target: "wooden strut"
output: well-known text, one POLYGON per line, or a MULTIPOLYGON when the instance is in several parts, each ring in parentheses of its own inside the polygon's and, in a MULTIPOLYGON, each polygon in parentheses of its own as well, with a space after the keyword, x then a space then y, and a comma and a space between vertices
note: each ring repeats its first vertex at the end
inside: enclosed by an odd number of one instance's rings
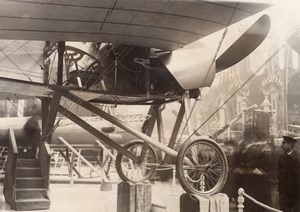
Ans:
POLYGON ((124 155, 130 158, 135 162, 140 162, 140 158, 128 151, 120 145, 114 141, 110 139, 102 133, 93 127, 77 116, 71 112, 60 105, 57 108, 58 112, 59 112, 78 125, 93 135, 98 138, 105 143, 109 145, 115 149, 120 152, 124 155))
POLYGON ((63 62, 65 47, 65 42, 63 41, 59 41, 58 44, 58 59, 57 76, 57 85, 61 86, 63 83, 63 62))
POLYGON ((88 161, 74 148, 63 138, 61 137, 57 138, 63 143, 78 157, 87 165, 96 173, 105 181, 103 182, 109 182, 109 181, 104 173, 102 169, 101 168, 101 172, 100 172, 88 161))
POLYGON ((80 178, 82 178, 82 176, 78 170, 73 166, 71 166, 71 163, 69 158, 66 153, 65 155, 62 150, 59 150, 59 152, 62 156, 67 162, 70 166, 75 172, 78 176, 80 178))
POLYGON ((47 120, 43 129, 43 142, 47 142, 51 143, 51 137, 52 133, 50 132, 54 129, 53 128, 55 121, 57 113, 57 108, 59 104, 61 99, 61 95, 60 94, 55 92, 51 101, 49 113, 47 115, 47 120))
MULTIPOLYGON (((90 111, 98 115, 104 119, 108 121, 126 131, 134 135, 144 141, 161 150, 170 155, 174 157, 177 157, 177 152, 174 150, 156 141, 150 137, 133 128, 109 114, 100 109, 88 102, 71 93, 67 90, 60 87, 50 86, 51 89, 55 91, 60 93, 61 95, 77 104, 90 111)), ((99 138, 104 136, 99 131, 95 132, 100 136, 99 138)), ((116 143, 110 143, 109 141, 108 145, 112 146, 113 145, 115 146, 116 143)), ((60 110, 64 110, 64 108, 60 107, 59 108, 60 110)), ((67 115, 69 112, 64 111, 67 115)), ((106 135, 105 137, 104 135, 105 139, 107 139, 106 135)), ((83 125, 86 124, 84 121, 83 125)))
MULTIPOLYGON (((177 137, 178 137, 179 132, 181 125, 182 122, 184 117, 185 111, 185 103, 184 105, 181 101, 181 104, 179 112, 176 119, 175 123, 168 146, 169 147, 173 149, 175 145, 177 137)), ((171 159, 169 155, 166 155, 163 161, 165 164, 169 163, 170 159, 171 159)))

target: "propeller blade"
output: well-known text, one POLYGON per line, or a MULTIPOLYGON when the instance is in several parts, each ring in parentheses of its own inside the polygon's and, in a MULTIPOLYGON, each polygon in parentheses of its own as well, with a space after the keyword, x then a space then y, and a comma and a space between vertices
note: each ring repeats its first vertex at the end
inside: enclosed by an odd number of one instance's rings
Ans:
POLYGON ((293 34, 291 38, 288 40, 288 44, 290 45, 293 50, 295 50, 299 55, 300 53, 300 30, 295 33, 297 34, 293 34))
POLYGON ((266 37, 269 31, 270 27, 270 19, 268 15, 263 15, 234 43, 216 60, 216 71, 219 72, 230 67, 234 65, 245 58, 260 45, 266 37))

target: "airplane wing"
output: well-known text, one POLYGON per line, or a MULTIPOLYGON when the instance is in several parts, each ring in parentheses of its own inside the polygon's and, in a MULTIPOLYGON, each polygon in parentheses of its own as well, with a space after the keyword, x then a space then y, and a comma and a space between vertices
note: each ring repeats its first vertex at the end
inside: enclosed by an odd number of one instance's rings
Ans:
POLYGON ((236 3, 230 3, 219 1, 187 0, 178 0, 174 1, 166 0, 84 0, 0 0, 0 39, 26 40, 73 41, 114 43, 118 43, 141 46, 152 47, 167 50, 174 50, 182 47, 190 43, 213 33, 227 26, 237 22, 263 10, 271 5, 267 4, 255 3, 243 3, 239 1, 236 3))
MULTIPOLYGON (((247 33, 217 60, 217 66, 211 71, 208 67, 211 63, 211 56, 206 60, 203 55, 209 56, 205 48, 186 49, 182 47, 259 12, 270 6, 270 4, 254 3, 233 2, 194 0, 117 0, 113 1, 108 0, 0 0, 0 39, 48 41, 75 41, 124 44, 162 49, 167 51, 171 50, 173 55, 162 62, 184 90, 190 90, 210 85, 214 78, 215 72, 222 70, 232 65, 246 56, 265 38, 269 28, 269 19, 265 17, 260 18, 247 33), (251 46, 242 54, 236 51, 240 45, 247 46, 251 46), (184 66, 179 68, 173 67, 174 61, 184 66), (228 62, 227 58, 233 58, 232 55, 237 55, 233 61, 228 62), (189 56, 192 51, 193 57, 189 56), (255 42, 247 42, 250 40, 255 42)), ((29 58, 21 58, 19 54, 14 58, 11 52, 17 51, 7 44, 9 53, 2 54, 11 56, 6 62, 0 58, 1 66, 5 71, 5 75, 10 74, 14 81, 3 78, 0 79, 0 98, 23 98, 27 96, 36 96, 40 97, 52 95, 52 90, 42 83, 35 83, 43 81, 43 71, 39 70, 33 77, 32 67, 26 64, 29 58), (23 68, 24 64, 29 67, 26 73, 24 82, 23 70, 19 73, 11 72, 6 66, 15 66, 23 68)), ((100 93, 91 90, 87 92, 79 91, 85 95, 84 100, 104 103, 109 102, 134 104, 143 102, 147 104, 148 100, 145 95, 127 96, 121 96, 117 93, 100 93)), ((171 99, 164 95, 155 95, 158 101, 175 100, 173 95, 171 99)), ((37 63, 36 58, 32 62, 37 63)), ((23 54, 27 55, 26 49, 23 54)), ((73 89, 73 92, 80 92, 73 89)))
MULTIPOLYGON (((153 103, 153 101, 158 101, 167 103, 169 98, 169 101, 173 101, 180 100, 181 96, 176 97, 172 96, 168 97, 168 95, 158 95, 152 97, 151 102, 148 97, 144 95, 133 95, 129 96, 118 93, 108 92, 100 92, 97 90, 83 90, 79 88, 69 88, 69 91, 82 99, 95 103, 102 103, 113 104, 111 103, 120 104, 126 104, 130 105, 141 104, 145 104, 145 105, 153 103)), ((52 97, 54 91, 51 89, 51 85, 49 85, 37 82, 33 82, 15 79, 0 77, 0 100, 10 100, 29 99, 33 97, 52 97)))

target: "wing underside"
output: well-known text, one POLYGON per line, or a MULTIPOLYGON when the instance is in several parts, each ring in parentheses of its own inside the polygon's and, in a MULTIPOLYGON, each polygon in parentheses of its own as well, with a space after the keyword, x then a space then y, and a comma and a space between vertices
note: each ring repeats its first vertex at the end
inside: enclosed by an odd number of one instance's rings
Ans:
POLYGON ((269 6, 265 4, 227 3, 186 0, 157 0, 153 1, 143 0, 90 0, 86 1, 52 0, 0 0, 1 7, 0 8, 0 39, 29 40, 72 41, 115 43, 152 47, 168 50, 174 50, 217 31, 229 25, 239 21, 260 11, 269 6))
MULTIPOLYGON (((144 95, 126 95, 117 93, 107 92, 101 92, 94 90, 83 90, 79 88, 69 88, 68 90, 72 93, 84 100, 96 103, 113 104, 124 104, 131 105, 140 104, 145 105, 152 104, 156 102, 163 103, 179 100, 181 99, 181 96, 177 96, 159 95, 152 95, 148 96, 144 95)), ((32 82, 7 78, 0 77, 0 100, 10 100, 29 99, 35 97, 41 98, 44 97, 52 97, 54 91, 51 88, 51 84, 50 86, 42 83, 32 82)), ((67 100, 63 98, 63 101, 67 100)))

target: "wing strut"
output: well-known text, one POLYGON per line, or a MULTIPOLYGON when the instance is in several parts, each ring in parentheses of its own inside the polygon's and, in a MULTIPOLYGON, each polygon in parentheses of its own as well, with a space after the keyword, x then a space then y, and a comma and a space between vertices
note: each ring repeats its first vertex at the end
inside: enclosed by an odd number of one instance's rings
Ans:
MULTIPOLYGON (((176 157, 178 153, 174 150, 165 146, 165 145, 160 143, 148 136, 137 130, 113 116, 100 109, 88 102, 71 93, 67 90, 60 87, 54 86, 50 86, 50 88, 56 92, 59 92, 61 95, 77 104, 86 109, 96 114, 115 125, 137 137, 142 140, 161 150, 170 155, 176 157)), ((64 115, 72 114, 67 118, 72 118, 77 119, 75 120, 79 122, 83 125, 78 125, 80 126, 87 130, 86 127, 82 127, 87 123, 83 122, 85 121, 81 122, 79 117, 76 118, 74 114, 70 113, 64 108, 60 106, 59 108, 59 112, 64 113, 64 115)), ((121 146, 121 148, 117 146, 118 144, 113 141, 109 142, 106 143, 111 146, 114 147, 125 155, 128 156, 129 152, 123 148, 121 146)), ((98 135, 100 140, 102 140, 102 133, 98 131, 99 132, 95 132, 94 129, 90 128, 91 129, 93 130, 88 131, 97 137, 98 135)))

